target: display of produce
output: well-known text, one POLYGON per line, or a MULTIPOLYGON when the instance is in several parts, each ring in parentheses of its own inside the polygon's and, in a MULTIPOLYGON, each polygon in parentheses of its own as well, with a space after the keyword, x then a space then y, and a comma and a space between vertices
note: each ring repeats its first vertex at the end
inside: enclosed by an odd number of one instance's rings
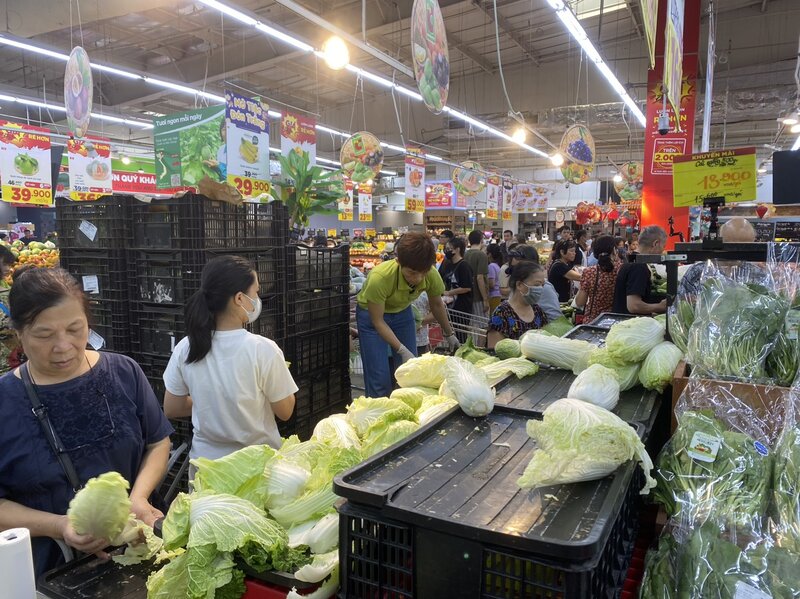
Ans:
POLYGON ((60 254, 58 249, 54 243, 50 241, 44 242, 30 242, 27 246, 20 240, 16 240, 11 243, 0 241, 0 245, 8 247, 13 255, 17 258, 17 262, 12 269, 7 282, 10 283, 10 277, 16 267, 28 264, 38 267, 58 267, 60 254))

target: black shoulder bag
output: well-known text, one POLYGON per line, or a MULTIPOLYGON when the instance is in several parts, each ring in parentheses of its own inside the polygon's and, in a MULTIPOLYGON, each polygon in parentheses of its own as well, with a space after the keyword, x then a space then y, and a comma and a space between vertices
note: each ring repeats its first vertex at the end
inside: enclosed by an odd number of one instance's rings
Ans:
POLYGON ((67 453, 59 449, 62 445, 53 426, 49 419, 47 412, 47 408, 41 402, 28 370, 27 362, 20 367, 20 374, 32 407, 32 413, 36 416, 49 443, 53 452, 57 458, 74 492, 77 493, 81 487, 80 481, 72 461, 67 453))

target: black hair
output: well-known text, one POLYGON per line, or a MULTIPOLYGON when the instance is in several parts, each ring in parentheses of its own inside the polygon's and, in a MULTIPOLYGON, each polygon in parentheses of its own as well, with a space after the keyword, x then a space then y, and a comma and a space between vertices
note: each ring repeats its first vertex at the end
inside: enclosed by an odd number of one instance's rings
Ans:
POLYGON ((620 244, 620 243, 625 244, 626 242, 624 238, 618 236, 614 238, 614 241, 615 247, 620 244))
POLYGON ((605 272, 612 272, 614 269, 613 257, 616 250, 616 239, 608 235, 602 235, 592 245, 592 251, 598 262, 599 269, 605 272))
POLYGON ((70 298, 78 300, 88 321, 91 322, 91 313, 88 299, 78 282, 67 271, 60 268, 40 268, 29 265, 24 265, 14 270, 13 281, 9 295, 9 304, 11 324, 14 329, 19 331, 33 324, 37 317, 44 311, 70 298))
POLYGON ((534 247, 524 244, 519 244, 516 246, 509 249, 509 265, 514 258, 532 261, 538 263, 540 262, 538 251, 534 247))
POLYGON ((464 255, 466 250, 466 245, 464 239, 460 237, 455 237, 446 242, 454 249, 452 250, 459 249, 462 259, 464 255))
POLYGON ((487 247, 487 252, 490 258, 490 262, 500 265, 503 263, 503 259, 502 252, 500 248, 497 244, 492 244, 487 247))
POLYGON ((509 289, 516 290, 516 283, 523 282, 532 275, 544 270, 540 263, 527 260, 523 260, 513 267, 513 269, 509 277, 509 289))
POLYGON ((574 235, 574 239, 577 241, 588 235, 588 231, 584 229, 579 229, 574 235))
POLYGON ((439 236, 444 237, 448 239, 452 239, 456 236, 455 235, 453 231, 448 229, 444 229, 446 230, 442 230, 439 236))
POLYGON ((562 259, 562 253, 567 253, 571 249, 577 247, 577 243, 573 240, 560 240, 554 245, 552 258, 554 262, 562 259))
POLYGON ((527 243, 527 235, 521 232, 516 235, 517 242, 521 245, 523 245, 527 243))
POLYGON ((468 240, 470 245, 476 245, 482 242, 483 238, 483 233, 478 230, 472 230, 468 236, 468 240))
POLYGON ((12 251, 6 246, 0 244, 0 262, 9 266, 15 264, 17 260, 12 251))
POLYGON ((239 256, 228 256, 216 257, 208 262, 203 269, 201 277, 201 288, 189 298, 184 309, 187 335, 189 339, 189 351, 186 362, 193 363, 201 361, 211 349, 213 331, 216 327, 216 316, 226 310, 230 299, 240 292, 246 293, 256 280, 255 272, 250 262, 239 256))
POLYGON ((507 233, 511 235, 513 238, 514 234, 512 230, 505 230, 504 229, 503 234, 507 233))

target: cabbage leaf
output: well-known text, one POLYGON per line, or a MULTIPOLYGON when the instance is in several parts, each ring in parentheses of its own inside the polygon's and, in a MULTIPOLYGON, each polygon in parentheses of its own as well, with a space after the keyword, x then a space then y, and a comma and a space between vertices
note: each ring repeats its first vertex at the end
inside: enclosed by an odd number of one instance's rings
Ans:
POLYGON ((395 376, 397 381, 400 386, 405 388, 412 387, 425 387, 438 389, 443 381, 445 375, 444 368, 449 357, 442 355, 429 353, 416 358, 409 360, 396 369, 395 376))
POLYGON ((390 399, 396 399, 402 401, 408 405, 414 410, 418 410, 422 402, 425 397, 438 394, 438 389, 421 387, 396 388, 390 395, 390 399))
POLYGON ((683 357, 683 352, 675 345, 666 341, 659 344, 651 350, 641 367, 639 374, 639 380, 646 389, 655 390, 661 393, 665 387, 671 384, 675 370, 683 357))
POLYGON ((262 507, 266 501, 267 491, 267 481, 264 475, 265 469, 269 461, 274 458, 276 451, 267 445, 257 445, 244 448, 215 460, 200 458, 190 461, 197 469, 193 483, 194 490, 198 492, 205 491, 230 494, 247 500, 262 507))
POLYGON ((489 386, 494 386, 507 377, 511 372, 519 379, 534 375, 538 372, 540 366, 522 357, 505 359, 485 366, 481 366, 481 369, 487 378, 489 386))
POLYGON ((360 449, 360 440, 356 431, 348 421, 344 414, 334 414, 318 422, 313 431, 312 437, 330 446, 346 448, 355 448, 360 449))
POLYGON ((486 375, 481 369, 463 359, 454 357, 449 359, 446 365, 446 375, 445 382, 447 386, 447 391, 455 397, 464 412, 470 417, 480 417, 488 415, 494 407, 495 391, 489 384, 486 375))
POLYGON ((364 439, 363 446, 364 457, 369 457, 376 454, 394 444, 404 439, 415 432, 419 427, 416 421, 402 420, 390 422, 384 422, 377 426, 371 428, 364 439))
POLYGON ((359 397, 348 406, 347 418, 358 434, 360 438, 364 438, 370 428, 376 425, 399 420, 414 420, 414 410, 404 402, 396 399, 359 397))

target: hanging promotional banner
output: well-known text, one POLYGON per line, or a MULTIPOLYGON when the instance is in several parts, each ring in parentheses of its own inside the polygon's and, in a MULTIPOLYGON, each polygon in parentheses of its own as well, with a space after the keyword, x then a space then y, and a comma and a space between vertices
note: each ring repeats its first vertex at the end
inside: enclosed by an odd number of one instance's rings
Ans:
POLYGON ((486 215, 488 219, 498 219, 500 211, 500 205, 502 192, 501 183, 501 177, 493 175, 488 177, 487 178, 487 206, 486 215))
POLYGON ((350 180, 345 180, 345 189, 346 193, 338 202, 338 221, 353 221, 354 215, 354 183, 350 180))
POLYGON ((659 0, 640 0, 642 19, 645 31, 649 57, 650 60, 649 67, 652 70, 655 66, 655 52, 657 31, 656 30, 657 25, 658 9, 659 0))
POLYGON ((112 194, 112 175, 111 148, 110 139, 92 138, 82 139, 72 138, 67 141, 67 151, 68 155, 70 199, 77 201, 93 201, 112 194))
POLYGON ((47 129, 0 120, 0 183, 2 191, 2 201, 26 205, 50 206, 53 202, 53 189, 50 160, 51 140, 47 129))
POLYGON ((709 198, 723 198, 726 203, 743 202, 756 202, 757 164, 755 147, 745 148, 676 157, 673 166, 673 197, 675 207, 703 205, 709 198))
POLYGON ((509 180, 503 180, 502 197, 502 220, 509 220, 512 218, 513 194, 514 184, 509 180))
POLYGON ((544 186, 531 184, 519 184, 514 187, 512 191, 512 212, 520 214, 534 214, 548 210, 547 209, 550 192, 550 189, 544 186))
POLYGON ((679 112, 683 91, 682 84, 683 80, 682 69, 684 51, 683 46, 684 18, 684 0, 668 0, 665 34, 664 67, 663 81, 667 91, 667 98, 675 112, 679 112))
POLYGON ((216 182, 227 182, 227 166, 228 154, 225 140, 227 133, 225 114, 226 106, 215 106, 206 108, 154 118, 154 150, 158 190, 186 186, 197 186, 205 176, 216 182))
POLYGON ((425 206, 426 210, 448 209, 454 207, 454 191, 452 181, 433 181, 426 185, 425 206))
POLYGON ((415 148, 407 147, 405 159, 405 210, 409 212, 414 212, 423 213, 425 209, 425 161, 419 148, 415 148))
POLYGON ((90 123, 93 97, 93 77, 89 58, 84 48, 76 45, 72 50, 65 68, 64 81, 64 100, 68 129, 76 137, 81 138, 85 136, 90 123))
POLYGON ((457 192, 460 196, 469 197, 473 197, 482 192, 486 185, 486 178, 482 166, 477 162, 470 160, 461 162, 460 166, 455 168, 451 177, 457 192))
POLYGON ((372 188, 369 186, 363 186, 359 185, 358 189, 359 209, 359 222, 372 222, 373 219, 372 214, 372 188))
POLYGON ((310 167, 316 165, 316 121, 310 118, 286 112, 282 114, 280 134, 281 140, 281 152, 283 156, 288 156, 293 151, 299 154, 306 152, 309 154, 310 167))
POLYGON ((226 140, 227 152, 226 175, 227 183, 236 189, 245 199, 258 198, 269 195, 270 187, 269 152, 269 135, 268 106, 259 99, 249 98, 226 90, 226 140))
POLYGON ((437 0, 414 0, 411 17, 411 42, 415 76, 420 94, 427 108, 435 114, 440 114, 446 106, 449 92, 450 68, 447 35, 441 11, 437 0))

